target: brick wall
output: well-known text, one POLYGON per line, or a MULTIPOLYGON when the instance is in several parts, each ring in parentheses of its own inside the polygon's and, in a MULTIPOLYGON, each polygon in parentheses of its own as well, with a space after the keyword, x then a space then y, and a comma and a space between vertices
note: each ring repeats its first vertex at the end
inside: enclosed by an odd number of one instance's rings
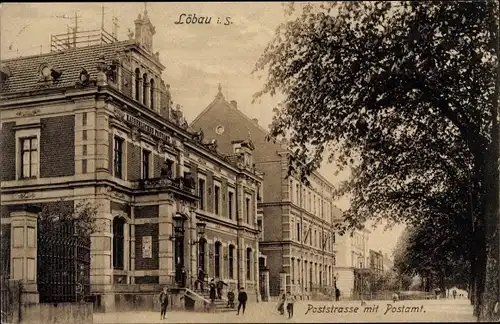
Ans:
POLYGON ((0 274, 2 276, 10 276, 10 247, 11 233, 10 224, 3 224, 1 225, 0 248, 0 261, 1 265, 0 274))
POLYGON ((163 158, 155 154, 153 156, 154 165, 153 169, 154 173, 154 177, 156 178, 160 177, 161 171, 162 165, 163 167, 164 160, 163 158))
POLYGON ((282 240, 283 236, 282 227, 282 212, 281 207, 277 206, 268 206, 263 208, 263 212, 265 216, 263 217, 264 239, 266 241, 278 241, 282 240))
POLYGON ((0 177, 1 181, 15 180, 16 165, 15 146, 16 146, 15 139, 15 132, 12 128, 15 124, 15 122, 10 122, 8 123, 2 123, 2 126, 0 130, 0 177))
POLYGON ((129 142, 128 141, 127 154, 127 180, 132 181, 141 179, 141 148, 129 142))
POLYGON ((41 128, 40 151, 40 177, 51 177, 70 176, 75 174, 75 150, 74 146, 75 140, 75 115, 68 115, 56 117, 41 118, 42 130, 41 128))
POLYGON ((148 218, 159 217, 159 209, 157 205, 153 205, 151 206, 140 206, 134 207, 134 217, 137 218, 148 218))
POLYGON ((159 247, 158 234, 159 228, 158 224, 141 224, 135 226, 135 238, 136 242, 135 247, 135 270, 155 270, 159 268, 159 255, 158 257, 159 247), (143 258, 142 243, 142 236, 152 236, 152 258, 143 258))

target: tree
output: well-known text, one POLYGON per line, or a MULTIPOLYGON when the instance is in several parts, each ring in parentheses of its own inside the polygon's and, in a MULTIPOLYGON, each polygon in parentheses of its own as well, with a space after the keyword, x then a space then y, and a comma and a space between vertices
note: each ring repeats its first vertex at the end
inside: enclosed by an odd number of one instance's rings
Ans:
MULTIPOLYGON (((336 195, 351 195, 351 206, 345 214, 347 225, 361 227, 367 219, 387 219, 391 222, 404 222, 414 226, 433 218, 446 217, 457 202, 468 203, 466 224, 473 224, 473 243, 477 252, 469 256, 476 289, 475 311, 478 316, 482 304, 491 310, 491 299, 482 303, 484 288, 497 289, 496 285, 486 285, 487 250, 491 251, 493 233, 488 233, 486 228, 495 228, 494 207, 490 202, 498 198, 498 172, 491 162, 497 148, 492 144, 491 135, 498 103, 498 90, 495 86, 495 69, 498 64, 495 45, 498 39, 497 17, 498 9, 495 2, 351 2, 305 6, 296 19, 286 22, 277 29, 275 38, 268 46, 256 65, 255 71, 268 69, 268 79, 256 97, 281 91, 286 99, 275 111, 271 131, 271 138, 289 137, 290 171, 301 174, 305 181, 312 170, 318 168, 324 154, 341 169, 351 166, 353 178, 343 184, 336 195), (465 183, 469 191, 464 200, 463 190, 449 200, 446 195, 465 183)), ((488 279, 496 274, 490 272, 488 279)))

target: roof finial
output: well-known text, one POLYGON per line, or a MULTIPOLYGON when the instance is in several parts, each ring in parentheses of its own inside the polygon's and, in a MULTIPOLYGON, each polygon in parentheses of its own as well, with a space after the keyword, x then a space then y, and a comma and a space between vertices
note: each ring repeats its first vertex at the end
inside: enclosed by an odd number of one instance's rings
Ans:
POLYGON ((147 2, 144 2, 144 14, 147 15, 147 2))
POLYGON ((224 98, 224 97, 222 93, 222 87, 220 82, 218 85, 218 92, 216 96, 216 98, 224 98))

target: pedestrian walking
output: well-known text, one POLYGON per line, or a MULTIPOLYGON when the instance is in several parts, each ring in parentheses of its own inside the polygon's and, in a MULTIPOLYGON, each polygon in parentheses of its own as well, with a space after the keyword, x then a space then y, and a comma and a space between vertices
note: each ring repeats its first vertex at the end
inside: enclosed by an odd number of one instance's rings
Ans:
POLYGON ((339 301, 341 292, 340 292, 339 288, 335 288, 335 295, 336 301, 339 301))
POLYGON ((234 300, 235 296, 232 287, 230 287, 228 292, 227 295, 228 300, 227 307, 235 308, 234 307, 234 300))
POLYGON ((456 299, 457 293, 458 292, 454 289, 452 293, 453 295, 453 299, 456 299))
POLYGON ((399 300, 399 296, 397 292, 395 292, 392 294, 392 298, 393 302, 394 303, 399 300))
POLYGON ((213 304, 215 299, 216 299, 216 287, 214 282, 212 281, 210 284, 209 289, 210 287, 209 293, 209 297, 211 301, 212 305, 213 304))
POLYGON ((159 295, 159 301, 161 308, 161 319, 165 319, 166 317, 166 313, 169 302, 169 297, 168 290, 167 286, 164 286, 163 289, 159 295))
POLYGON ((240 287, 238 297, 239 304, 238 307, 237 314, 238 316, 241 308, 242 308, 242 314, 244 314, 246 307, 247 298, 247 294, 244 290, 244 287, 240 287))
POLYGON ((224 282, 217 277, 216 280, 216 286, 218 299, 222 299, 222 295, 223 285, 228 286, 227 283, 224 282))
POLYGON ((296 300, 294 295, 293 297, 290 292, 287 292, 285 300, 287 312, 288 312, 288 318, 291 318, 293 315, 294 304, 296 300))
POLYGON ((277 308, 277 309, 281 316, 282 315, 284 314, 284 305, 286 296, 284 292, 280 297, 278 301, 277 308))

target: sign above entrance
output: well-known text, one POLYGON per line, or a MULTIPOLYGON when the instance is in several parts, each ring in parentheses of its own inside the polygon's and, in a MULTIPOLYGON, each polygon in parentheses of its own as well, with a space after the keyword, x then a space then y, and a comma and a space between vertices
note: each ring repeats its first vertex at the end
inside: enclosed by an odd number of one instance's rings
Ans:
POLYGON ((136 127, 149 134, 162 140, 168 144, 172 146, 173 141, 171 136, 165 132, 160 130, 138 118, 133 116, 126 112, 118 108, 115 108, 115 112, 117 117, 125 122, 130 125, 136 127))

